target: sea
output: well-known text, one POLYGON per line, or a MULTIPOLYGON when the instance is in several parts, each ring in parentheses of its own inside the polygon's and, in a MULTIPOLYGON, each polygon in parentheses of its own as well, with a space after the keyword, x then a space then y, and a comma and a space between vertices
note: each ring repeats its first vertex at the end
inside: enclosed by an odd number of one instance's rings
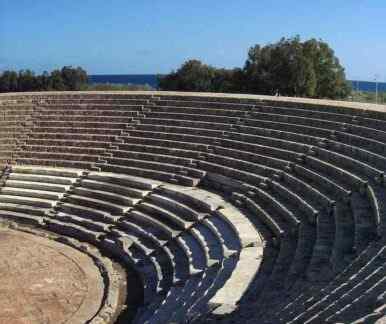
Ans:
POLYGON ((378 87, 378 91, 381 92, 386 92, 386 83, 382 82, 378 82, 378 84, 374 82, 368 81, 354 81, 350 80, 351 84, 352 82, 352 87, 354 90, 370 92, 376 92, 376 87, 378 87))
MULTIPOLYGON (((89 75, 89 83, 96 84, 104 83, 117 84, 148 85, 155 89, 159 88, 158 87, 158 74, 123 74, 105 75, 100 74, 98 75, 89 75)), ((366 81, 349 80, 352 84, 353 89, 356 90, 370 92, 376 92, 376 82, 366 81)), ((386 83, 378 82, 378 92, 386 92, 386 83)))
POLYGON ((112 84, 121 84, 128 85, 126 84, 135 85, 148 85, 155 89, 159 88, 158 87, 158 78, 156 74, 126 74, 104 75, 89 75, 89 83, 94 84, 103 84, 107 83, 112 84))

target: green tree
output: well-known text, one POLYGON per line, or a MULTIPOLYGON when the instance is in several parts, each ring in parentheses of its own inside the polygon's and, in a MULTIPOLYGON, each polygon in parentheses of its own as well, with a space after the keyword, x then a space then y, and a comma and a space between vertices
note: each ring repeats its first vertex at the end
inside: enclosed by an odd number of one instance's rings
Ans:
POLYGON ((18 73, 14 71, 4 71, 0 76, 0 92, 32 91, 36 91, 59 90, 57 91, 71 90, 75 91, 85 89, 87 88, 88 80, 87 72, 80 67, 74 68, 66 66, 59 70, 54 70, 49 75, 46 71, 41 75, 36 75, 30 70, 20 70, 18 73))
POLYGON ((192 91, 212 91, 212 81, 215 76, 215 69, 209 66, 204 64, 198 60, 189 60, 182 65, 178 70, 167 75, 159 78, 159 87, 163 90, 169 90, 192 91))
POLYGON ((212 84, 211 91, 216 92, 229 93, 227 92, 233 93, 237 93, 242 91, 243 87, 243 83, 244 79, 242 70, 238 68, 232 70, 224 69, 215 69, 214 77, 212 80, 212 84))
POLYGON ((325 98, 331 98, 336 99, 345 98, 351 91, 351 87, 346 80, 344 68, 341 65, 339 59, 335 56, 334 52, 327 43, 313 39, 304 42, 305 55, 312 60, 316 75, 317 75, 317 86, 316 93, 318 97, 325 98))
POLYGON ((44 71, 42 74, 36 77, 37 88, 41 91, 45 91, 49 90, 50 84, 50 77, 47 71, 44 71))
POLYGON ((244 67, 247 91, 251 93, 255 93, 268 94, 272 95, 278 93, 282 95, 292 96, 325 98, 338 99, 347 97, 351 90, 346 80, 344 70, 334 53, 327 43, 313 39, 303 42, 297 37, 287 39, 283 38, 278 42, 274 44, 269 44, 263 47, 257 45, 251 48, 248 53, 248 57, 244 67))
POLYGON ((217 69, 211 66, 204 64, 198 60, 189 60, 182 65, 177 71, 174 71, 167 75, 163 76, 159 76, 159 86, 162 90, 213 92, 240 92, 241 87, 242 87, 243 73, 241 69, 235 69, 231 70, 225 69, 217 69))
POLYGON ((67 90, 60 70, 55 70, 51 72, 49 79, 49 83, 48 90, 53 90, 62 91, 67 90))
POLYGON ((178 70, 159 78, 159 85, 162 90, 197 91, 248 93, 273 95, 278 94, 286 96, 311 97, 338 99, 345 98, 350 94, 351 88, 346 79, 344 70, 334 52, 325 42, 313 39, 304 42, 298 36, 291 38, 283 38, 278 42, 264 46, 257 44, 249 49, 247 59, 243 68, 230 70, 226 69, 220 69, 204 64, 196 59, 185 62, 178 70))
POLYGON ((32 91, 39 90, 37 79, 32 71, 28 70, 20 70, 18 76, 18 91, 32 91))
POLYGON ((61 76, 66 90, 76 91, 81 90, 82 86, 86 84, 87 84, 88 80, 87 72, 80 67, 74 68, 70 66, 64 66, 61 70, 61 76))
POLYGON ((16 72, 12 71, 4 71, 0 77, 0 92, 14 92, 18 90, 18 76, 16 72))

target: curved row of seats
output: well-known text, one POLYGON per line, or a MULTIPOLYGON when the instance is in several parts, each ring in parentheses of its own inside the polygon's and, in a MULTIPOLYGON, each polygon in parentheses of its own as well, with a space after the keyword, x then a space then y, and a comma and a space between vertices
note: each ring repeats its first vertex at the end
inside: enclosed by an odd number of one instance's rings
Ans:
POLYGON ((241 267, 247 263, 251 271, 244 278, 247 282, 251 281, 257 271, 259 262, 244 256, 243 248, 248 248, 257 251, 259 242, 258 233, 250 223, 241 214, 225 208, 221 205, 222 201, 199 190, 190 193, 176 186, 163 185, 159 182, 120 174, 92 172, 82 170, 39 167, 25 167, 15 166, 3 176, 4 183, 0 190, 0 217, 21 223, 33 225, 55 233, 90 243, 100 248, 131 268, 135 269, 142 279, 144 288, 143 295, 143 305, 134 322, 139 323, 153 323, 168 322, 172 316, 178 322, 184 319, 204 315, 209 309, 208 302, 220 306, 222 301, 232 307, 240 298, 240 293, 236 292, 224 299, 217 295, 221 289, 225 289, 241 276, 236 269, 237 265, 241 267), (181 307, 175 309, 177 301, 181 307), (197 199, 200 194, 205 200, 197 199))
MULTIPOLYGON (((10 158, 18 164, 67 167, 137 176, 185 186, 196 186, 216 191, 237 205, 264 235, 271 252, 263 259, 261 275, 256 277, 240 302, 238 316, 252 312, 268 322, 313 322, 345 320, 350 310, 330 314, 322 308, 330 309, 345 292, 330 295, 327 291, 338 280, 350 280, 346 272, 355 266, 361 256, 384 237, 386 226, 385 186, 386 152, 386 112, 364 109, 281 100, 159 93, 125 94, 71 94, 14 95, 1 97, 2 122, 8 135, 0 141, 2 159, 10 158), (16 124, 23 128, 22 137, 8 146, 7 139, 17 138, 16 124), (316 292, 325 286, 328 302, 320 302, 324 297, 316 292), (26 124, 13 121, 23 115, 28 115, 26 124)), ((151 232, 152 224, 147 221, 152 215, 169 215, 163 235, 178 237, 200 219, 191 215, 176 219, 165 204, 165 196, 151 193, 147 198, 119 199, 114 191, 107 195, 99 192, 98 185, 89 180, 54 208, 65 224, 70 220, 67 214, 80 215, 90 213, 95 230, 105 228, 97 222, 117 222, 116 215, 124 214, 144 223, 145 233, 154 235, 154 242, 164 239, 151 232)), ((159 269, 151 247, 140 247, 138 238, 130 259, 133 266, 141 265, 145 256, 145 269, 159 269)), ((363 316, 371 309, 375 310, 378 304, 358 300, 355 292, 346 297, 345 302, 363 310, 363 316)), ((164 281, 167 274, 155 271, 158 279, 150 285, 154 292, 173 285, 164 281)), ((120 245, 127 250, 127 243, 118 233, 114 236, 105 238, 106 244, 120 245)), ((154 314, 170 314, 168 303, 162 312, 163 298, 153 303, 154 314)), ((370 289, 381 282, 365 280, 363 288, 370 289)), ((221 259, 221 253, 211 256, 205 253, 201 260, 221 259)), ((197 260, 185 259, 195 269, 202 269, 197 260)), ((199 314, 204 303, 188 308, 199 314)), ((196 241, 206 236, 191 231, 196 241)), ((74 218, 76 226, 82 226, 82 221, 74 218)), ((215 235, 213 228, 206 235, 215 235)), ((221 247, 229 241, 225 237, 221 247)))

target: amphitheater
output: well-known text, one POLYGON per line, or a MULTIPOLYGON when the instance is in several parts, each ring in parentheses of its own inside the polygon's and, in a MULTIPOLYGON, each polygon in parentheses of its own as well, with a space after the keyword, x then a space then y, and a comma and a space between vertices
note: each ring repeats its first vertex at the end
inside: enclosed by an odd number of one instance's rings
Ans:
POLYGON ((261 96, 160 92, 49 92, 0 94, 0 161, 1 165, 0 212, 0 323, 135 323, 269 323, 386 323, 386 197, 384 173, 386 169, 386 106, 261 96))

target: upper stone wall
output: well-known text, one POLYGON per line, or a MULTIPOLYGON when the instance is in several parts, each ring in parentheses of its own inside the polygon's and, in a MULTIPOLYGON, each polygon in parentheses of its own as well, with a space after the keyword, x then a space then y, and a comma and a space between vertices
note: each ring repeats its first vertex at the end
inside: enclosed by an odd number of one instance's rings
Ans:
POLYGON ((245 101, 258 101, 284 104, 295 107, 301 105, 319 106, 332 107, 336 107, 375 111, 382 112, 386 112, 386 105, 343 101, 338 101, 322 99, 318 99, 272 96, 261 95, 241 94, 217 93, 189 92, 156 91, 61 91, 54 91, 50 92, 29 92, 7 93, 0 93, 0 100, 6 98, 17 96, 35 96, 64 95, 99 94, 97 95, 104 94, 126 95, 130 94, 135 95, 164 96, 198 97, 207 98, 231 100, 233 99, 245 101))

